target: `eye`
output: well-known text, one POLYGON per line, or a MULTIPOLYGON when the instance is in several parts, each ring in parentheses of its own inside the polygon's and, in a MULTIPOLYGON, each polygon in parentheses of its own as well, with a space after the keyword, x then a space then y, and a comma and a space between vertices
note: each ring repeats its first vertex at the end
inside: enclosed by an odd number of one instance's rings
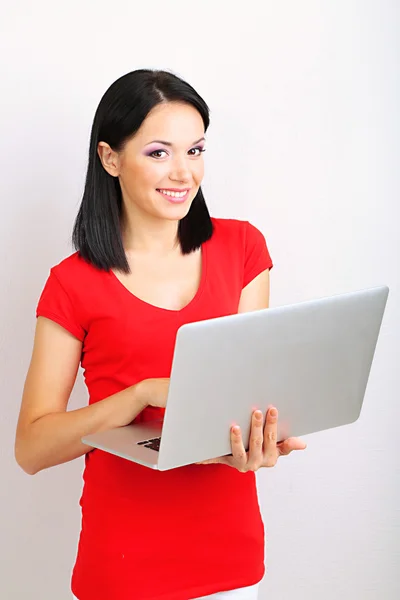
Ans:
POLYGON ((149 156, 156 158, 163 158, 159 156, 155 156, 153 155, 159 154, 164 152, 165 153, 167 152, 164 150, 156 150, 149 154, 149 156))
POLYGON ((201 153, 205 152, 206 149, 201 147, 194 147, 196 148, 192 148, 189 152, 192 152, 194 149, 194 151, 198 150, 200 152, 197 154, 193 154, 190 156, 200 156, 201 153))

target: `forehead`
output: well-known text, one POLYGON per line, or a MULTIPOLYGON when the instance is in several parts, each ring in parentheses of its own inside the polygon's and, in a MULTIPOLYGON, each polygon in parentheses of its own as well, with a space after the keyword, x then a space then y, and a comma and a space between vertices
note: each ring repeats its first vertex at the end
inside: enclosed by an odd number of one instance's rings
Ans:
POLYGON ((178 144, 182 142, 192 143, 196 139, 202 137, 204 133, 204 124, 200 113, 192 106, 188 104, 174 102, 170 103, 160 104, 153 108, 144 120, 135 137, 138 142, 146 144, 155 139, 163 140, 178 144))

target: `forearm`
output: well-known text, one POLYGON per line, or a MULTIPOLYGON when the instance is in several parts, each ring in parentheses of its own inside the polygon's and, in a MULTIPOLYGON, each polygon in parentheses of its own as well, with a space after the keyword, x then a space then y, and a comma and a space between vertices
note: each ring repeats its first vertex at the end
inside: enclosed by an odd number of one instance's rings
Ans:
POLYGON ((66 412, 44 415, 32 423, 16 436, 15 455, 18 463, 24 471, 30 474, 34 474, 46 468, 70 461, 89 452, 92 448, 82 443, 81 438, 86 435, 129 424, 144 409, 145 405, 135 385, 112 396, 86 407, 66 412))

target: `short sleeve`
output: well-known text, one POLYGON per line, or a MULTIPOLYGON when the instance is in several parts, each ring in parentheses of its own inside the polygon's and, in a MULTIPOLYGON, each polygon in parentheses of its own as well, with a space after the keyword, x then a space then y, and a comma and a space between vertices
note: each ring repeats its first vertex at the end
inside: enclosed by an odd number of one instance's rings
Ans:
POLYGON ((266 269, 271 269, 273 265, 264 236, 258 229, 249 222, 245 222, 245 255, 244 268, 243 287, 245 287, 258 275, 266 269))
POLYGON ((60 325, 82 342, 85 336, 85 331, 79 321, 76 314, 76 309, 66 291, 59 280, 53 269, 51 269, 50 273, 42 292, 36 310, 36 317, 42 316, 54 321, 60 325))

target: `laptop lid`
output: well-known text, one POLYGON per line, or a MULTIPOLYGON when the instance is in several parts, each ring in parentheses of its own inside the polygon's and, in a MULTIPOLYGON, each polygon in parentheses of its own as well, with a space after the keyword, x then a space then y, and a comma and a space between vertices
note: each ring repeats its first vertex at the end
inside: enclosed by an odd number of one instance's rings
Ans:
POLYGON ((230 442, 230 428, 235 423, 241 426, 244 440, 249 440, 251 412, 259 407, 265 414, 268 404, 273 404, 279 409, 278 441, 291 436, 300 436, 354 422, 359 417, 388 294, 387 285, 375 288, 313 300, 291 305, 186 324, 178 330, 173 361, 169 394, 162 432, 158 468, 163 470, 231 453, 230 442))

